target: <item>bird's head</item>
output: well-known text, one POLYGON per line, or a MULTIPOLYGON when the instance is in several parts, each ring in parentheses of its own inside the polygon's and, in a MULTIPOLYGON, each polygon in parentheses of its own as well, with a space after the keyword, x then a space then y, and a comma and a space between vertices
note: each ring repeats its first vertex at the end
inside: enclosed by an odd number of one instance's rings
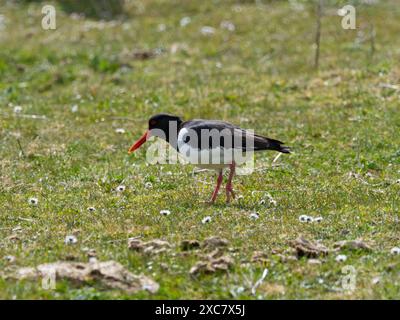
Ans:
POLYGON ((172 115, 166 114, 158 114, 151 117, 148 122, 148 130, 143 134, 141 138, 134 143, 131 147, 128 152, 131 153, 137 149, 152 136, 156 136, 161 138, 169 142, 169 135, 171 130, 178 130, 182 121, 180 117, 172 115))

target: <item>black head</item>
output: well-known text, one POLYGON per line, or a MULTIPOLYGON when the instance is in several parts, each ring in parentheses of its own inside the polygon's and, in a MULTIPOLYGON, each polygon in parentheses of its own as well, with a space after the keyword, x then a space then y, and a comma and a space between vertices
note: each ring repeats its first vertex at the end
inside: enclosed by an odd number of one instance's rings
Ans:
POLYGON ((167 133, 168 132, 171 125, 175 123, 178 128, 182 122, 181 118, 177 116, 166 114, 159 114, 152 116, 149 120, 149 130, 158 129, 159 129, 167 133))
POLYGON ((181 118, 172 115, 164 114, 158 114, 153 116, 149 120, 149 125, 148 130, 144 133, 140 139, 133 144, 129 150, 129 154, 133 152, 146 142, 150 136, 157 136, 165 140, 170 143, 174 147, 176 147, 177 135, 180 128, 182 122, 181 118))

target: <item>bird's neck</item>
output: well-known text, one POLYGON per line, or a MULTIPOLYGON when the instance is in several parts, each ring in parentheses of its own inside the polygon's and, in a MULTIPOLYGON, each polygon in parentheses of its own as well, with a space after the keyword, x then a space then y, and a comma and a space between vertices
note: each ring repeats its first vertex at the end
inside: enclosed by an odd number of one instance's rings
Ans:
POLYGON ((163 130, 165 133, 165 139, 174 149, 178 150, 178 137, 179 131, 181 128, 182 121, 178 121, 174 122, 171 122, 168 129, 163 130))

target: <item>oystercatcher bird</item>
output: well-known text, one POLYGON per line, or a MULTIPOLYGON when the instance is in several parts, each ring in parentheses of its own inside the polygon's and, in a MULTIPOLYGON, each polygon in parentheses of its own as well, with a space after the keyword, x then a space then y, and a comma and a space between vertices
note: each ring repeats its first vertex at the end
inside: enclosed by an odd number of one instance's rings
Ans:
POLYGON ((183 121, 180 117, 167 114, 158 114, 151 117, 149 121, 148 129, 139 140, 134 143, 129 150, 129 154, 133 152, 137 149, 152 136, 156 136, 165 140, 174 148, 190 163, 198 167, 208 169, 215 169, 218 173, 217 183, 210 202, 214 203, 217 197, 223 178, 223 168, 229 168, 230 170, 226 187, 226 195, 228 204, 235 195, 232 186, 232 180, 235 173, 235 167, 248 161, 249 157, 255 152, 267 150, 272 150, 284 153, 290 153, 289 147, 283 145, 283 142, 273 139, 258 135, 249 130, 242 129, 227 122, 216 120, 206 120, 198 119, 187 121, 183 121))

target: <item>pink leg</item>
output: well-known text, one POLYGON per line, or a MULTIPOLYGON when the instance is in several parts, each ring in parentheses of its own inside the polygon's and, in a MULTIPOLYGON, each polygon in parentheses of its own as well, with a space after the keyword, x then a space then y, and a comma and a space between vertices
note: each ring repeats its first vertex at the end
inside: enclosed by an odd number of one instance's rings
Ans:
POLYGON ((233 191, 232 184, 232 180, 235 173, 235 167, 236 165, 234 161, 230 166, 230 171, 227 184, 226 185, 226 191, 227 203, 229 203, 231 199, 231 195, 233 199, 234 197, 235 199, 235 195, 233 191))
POLYGON ((223 178, 222 170, 220 170, 219 173, 219 175, 217 179, 217 184, 214 191, 212 195, 212 197, 210 201, 212 203, 214 203, 216 199, 222 182, 223 178))

